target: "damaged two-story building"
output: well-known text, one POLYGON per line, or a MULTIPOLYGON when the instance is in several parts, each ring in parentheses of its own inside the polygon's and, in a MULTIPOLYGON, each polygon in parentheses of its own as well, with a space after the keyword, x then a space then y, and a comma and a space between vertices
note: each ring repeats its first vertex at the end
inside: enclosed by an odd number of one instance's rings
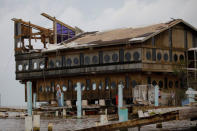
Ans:
MULTIPOLYGON (((56 99, 56 86, 59 85, 64 95, 64 99, 65 101, 69 100, 75 103, 77 97, 76 86, 77 81, 81 83, 82 93, 82 99, 91 103, 97 100, 101 100, 109 101, 109 103, 115 104, 115 100, 118 93, 118 84, 123 82, 123 97, 126 103, 128 104, 133 102, 133 89, 138 85, 158 85, 161 92, 171 94, 172 92, 176 95, 176 89, 183 90, 189 86, 195 88, 196 88, 196 77, 190 77, 192 79, 189 84, 189 74, 196 76, 196 70, 188 72, 187 68, 197 69, 196 63, 197 54, 195 50, 197 47, 197 31, 195 27, 180 19, 175 19, 168 22, 137 28, 123 28, 100 32, 96 31, 90 32, 85 32, 77 27, 72 27, 60 21, 55 18, 43 13, 42 15, 53 21, 53 28, 49 29, 32 24, 19 19, 13 19, 15 24, 15 49, 16 71, 16 79, 26 86, 27 81, 32 81, 32 91, 37 94, 37 101, 52 101, 56 99), (39 49, 34 49, 32 43, 32 39, 39 40, 43 43, 43 48, 39 49), (186 70, 185 75, 187 77, 181 77, 179 72, 181 69, 186 70), (37 32, 33 32, 32 29, 37 30, 37 32), (188 61, 194 61, 189 64, 188 61)), ((168 99, 164 97, 160 96, 164 99, 168 99)), ((163 104, 167 104, 167 102, 163 102, 163 104)))

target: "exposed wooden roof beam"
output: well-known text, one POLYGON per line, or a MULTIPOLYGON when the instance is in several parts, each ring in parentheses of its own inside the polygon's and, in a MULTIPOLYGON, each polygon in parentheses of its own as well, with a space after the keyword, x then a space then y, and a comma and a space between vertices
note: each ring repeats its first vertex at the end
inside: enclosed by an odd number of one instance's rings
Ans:
POLYGON ((52 32, 52 30, 39 26, 28 22, 24 21, 21 19, 12 18, 13 21, 22 23, 23 24, 29 26, 29 25, 33 28, 39 30, 44 31, 47 32, 45 31, 52 32))
POLYGON ((62 22, 61 21, 56 19, 56 18, 49 15, 45 13, 42 13, 41 15, 47 18, 52 21, 55 21, 60 24, 74 31, 76 31, 76 29, 62 22))

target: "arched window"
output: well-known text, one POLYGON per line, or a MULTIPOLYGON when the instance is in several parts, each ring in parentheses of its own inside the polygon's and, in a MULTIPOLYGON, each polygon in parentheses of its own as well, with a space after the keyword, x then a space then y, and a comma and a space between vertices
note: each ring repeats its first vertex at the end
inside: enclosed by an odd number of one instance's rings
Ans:
POLYGON ((96 90, 96 83, 94 81, 92 84, 92 90, 96 90))
POLYGON ((67 90, 67 89, 66 85, 63 85, 62 88, 63 92, 66 92, 67 90))
POLYGON ((168 54, 166 52, 164 55, 164 60, 167 61, 168 61, 168 54))
POLYGON ((42 85, 40 85, 39 90, 39 92, 43 92, 42 85))
POLYGON ((169 88, 172 88, 173 86, 173 82, 171 81, 169 81, 169 88))
POLYGON ((109 79, 110 78, 106 78, 105 81, 105 90, 109 90, 109 84, 110 86, 109 79))
POLYGON ((140 57, 140 56, 139 52, 134 52, 133 56, 134 60, 134 61, 138 61, 140 57))
POLYGON ((125 55, 125 57, 126 61, 130 61, 131 60, 131 56, 130 52, 127 52, 125 55))
POLYGON ((85 86, 82 82, 81 87, 83 92, 85 90, 85 86))
POLYGON ((146 53, 146 58, 147 60, 151 60, 151 53, 152 52, 148 51, 146 53))
POLYGON ((154 86, 158 85, 157 84, 157 83, 154 79, 152 82, 153 87, 154 86))
POLYGON ((44 66, 44 62, 41 61, 39 64, 40 69, 44 69, 45 65, 44 66))
POLYGON ((160 80, 159 83, 158 83, 160 88, 163 88, 163 81, 160 80))
POLYGON ((38 67, 37 68, 37 63, 35 61, 33 65, 34 65, 34 67, 35 71, 38 67))
POLYGON ((24 64, 24 68, 27 72, 29 69, 29 65, 28 64, 24 64))
POLYGON ((87 56, 85 58, 85 63, 86 65, 90 64, 90 58, 91 57, 87 56))
POLYGON ((184 55, 181 54, 179 58, 181 60, 179 61, 184 61, 184 55))
POLYGON ((101 81, 100 80, 99 86, 99 90, 102 90, 103 86, 103 82, 101 81))
POLYGON ((52 68, 54 67, 54 63, 51 59, 49 62, 49 67, 52 68))
POLYGON ((90 90, 91 84, 90 79, 86 79, 86 90, 90 90))
POLYGON ((130 80, 129 76, 126 76, 125 80, 126 86, 125 84, 126 88, 129 88, 130 84, 130 80))
POLYGON ((179 81, 176 81, 175 84, 176 88, 180 87, 179 86, 179 81))
POLYGON ((98 56, 93 56, 92 59, 92 61, 94 64, 98 63, 98 56))
POLYGON ((68 80, 68 90, 71 91, 72 89, 72 85, 73 85, 71 80, 68 80))
POLYGON ((52 82, 51 83, 52 92, 55 92, 55 84, 56 83, 52 82))
POLYGON ((174 54, 174 61, 177 62, 178 58, 177 54, 174 54))
POLYGON ((109 62, 110 60, 110 56, 109 55, 105 55, 104 58, 105 62, 109 62))
POLYGON ((79 62, 78 58, 74 58, 74 63, 76 66, 79 62))
POLYGON ((72 61, 69 57, 66 62, 67 64, 67 66, 71 66, 72 62, 72 61))
POLYGON ((61 67, 61 61, 60 60, 56 60, 56 67, 61 67))
POLYGON ((76 90, 77 92, 77 84, 74 84, 73 88, 75 92, 76 90))
POLYGON ((21 71, 23 70, 23 66, 21 65, 22 64, 18 65, 18 70, 21 71))
POLYGON ((162 57, 162 55, 159 51, 157 54, 157 60, 160 61, 162 57))
POLYGON ((116 87, 116 82, 113 81, 111 84, 111 89, 115 89, 116 87))
POLYGON ((112 56, 112 58, 113 62, 117 62, 118 60, 118 54, 116 53, 115 52, 112 56))

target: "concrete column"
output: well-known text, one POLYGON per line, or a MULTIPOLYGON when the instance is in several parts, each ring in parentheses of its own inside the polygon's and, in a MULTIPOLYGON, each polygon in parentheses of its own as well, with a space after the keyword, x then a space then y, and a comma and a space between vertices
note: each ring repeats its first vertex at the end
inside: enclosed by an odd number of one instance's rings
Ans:
POLYGON ((33 106, 35 110, 36 106, 36 98, 37 100, 36 96, 37 98, 36 93, 33 93, 33 105, 35 106, 33 106))
POLYGON ((28 112, 28 116, 32 116, 32 83, 33 82, 29 81, 26 83, 27 87, 27 102, 28 112))
POLYGON ((83 112, 83 116, 87 115, 86 114, 84 109, 83 112))
POLYGON ((105 115, 109 114, 108 113, 107 109, 105 109, 105 115))
POLYGON ((58 117, 59 113, 59 111, 56 111, 56 117, 58 117))
POLYGON ((123 107, 123 87, 124 87, 122 83, 121 82, 118 86, 118 108, 119 108, 123 107))
MULTIPOLYGON (((195 94, 191 93, 188 94, 189 103, 195 102, 195 98, 194 100, 195 94)), ((189 92, 196 91, 194 89, 190 88, 189 87, 187 91, 191 91, 189 92)))
POLYGON ((33 115, 33 131, 40 131, 40 115, 33 115))
POLYGON ((32 116, 26 116, 25 119, 25 131, 32 131, 32 116))
POLYGON ((53 129, 53 124, 52 123, 48 123, 48 131, 52 131, 53 129))
POLYGON ((81 91, 81 83, 79 82, 77 82, 77 117, 80 118, 81 118, 82 114, 81 110, 82 112, 82 104, 81 91))
POLYGON ((61 106, 64 106, 64 93, 62 91, 61 96, 61 106))
POLYGON ((157 84, 154 88, 155 88, 155 106, 158 106, 159 104, 158 100, 159 102, 159 88, 157 84))
POLYGON ((65 116, 66 118, 66 109, 63 109, 63 114, 62 112, 64 118, 65 116))
POLYGON ((102 125, 108 123, 107 115, 100 115, 100 124, 102 125))

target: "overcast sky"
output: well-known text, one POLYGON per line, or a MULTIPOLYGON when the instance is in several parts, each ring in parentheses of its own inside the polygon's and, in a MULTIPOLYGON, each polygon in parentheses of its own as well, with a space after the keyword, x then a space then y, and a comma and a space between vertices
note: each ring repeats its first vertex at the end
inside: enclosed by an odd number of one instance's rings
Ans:
POLYGON ((106 30, 117 28, 130 27, 136 27, 159 23, 168 21, 172 18, 179 18, 183 19, 191 24, 197 28, 197 0, 30 0, 0 0, 0 61, 1 59, 0 68, 0 84, 1 104, 5 106, 22 106, 26 105, 24 101, 24 86, 15 80, 15 71, 14 48, 14 40, 13 36, 14 28, 11 18, 20 18, 26 21, 30 21, 32 23, 51 28, 51 22, 45 18, 40 15, 43 12, 47 13, 68 24, 72 26, 77 26, 86 31, 92 31, 97 30, 101 31, 106 30))

